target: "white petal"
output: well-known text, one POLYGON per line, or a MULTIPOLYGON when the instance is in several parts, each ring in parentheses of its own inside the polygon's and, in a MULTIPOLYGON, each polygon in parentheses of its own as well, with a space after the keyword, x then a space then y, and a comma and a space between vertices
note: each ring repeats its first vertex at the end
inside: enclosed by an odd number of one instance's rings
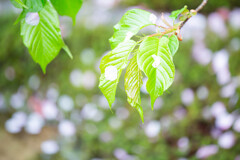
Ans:
POLYGON ((125 41, 130 40, 134 34, 131 32, 127 32, 125 39, 125 41))
POLYGON ((154 60, 153 64, 151 65, 155 68, 157 68, 160 64, 160 57, 155 55, 152 55, 152 57, 154 60))
POLYGON ((218 142, 218 143, 220 147, 225 149, 229 149, 233 147, 236 141, 235 138, 236 140, 234 133, 232 131, 228 131, 224 133, 219 137, 218 142))
POLYGON ((59 124, 58 126, 58 130, 60 134, 61 135, 65 137, 69 137, 74 136, 76 132, 76 128, 73 122, 69 120, 62 120, 59 124))
POLYGON ((105 68, 105 76, 106 80, 108 80, 113 81, 117 79, 118 73, 116 72, 118 72, 116 67, 114 66, 109 66, 105 68))
POLYGON ((157 19, 156 15, 152 14, 151 14, 149 18, 150 21, 154 24, 156 24, 157 20, 157 19))
POLYGON ((27 24, 35 26, 38 25, 38 24, 40 20, 39 14, 36 12, 28 12, 25 18, 25 20, 27 24))
POLYGON ((44 141, 41 145, 41 149, 43 153, 50 155, 57 153, 59 151, 59 147, 56 141, 50 140, 46 140, 48 141, 44 141))

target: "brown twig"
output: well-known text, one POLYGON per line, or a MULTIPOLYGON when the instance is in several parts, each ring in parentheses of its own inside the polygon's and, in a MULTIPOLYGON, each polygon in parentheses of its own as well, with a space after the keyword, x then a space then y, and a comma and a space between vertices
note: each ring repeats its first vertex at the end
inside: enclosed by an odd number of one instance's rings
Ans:
POLYGON ((207 4, 208 0, 203 0, 203 2, 197 7, 195 11, 198 12, 202 9, 203 9, 203 7, 207 4))
MULTIPOLYGON (((199 12, 202 8, 203 10, 203 7, 207 4, 208 0, 203 0, 201 4, 194 10, 197 12, 199 12)), ((190 18, 188 18, 184 21, 183 22, 180 26, 180 30, 184 25, 190 18)))
MULTIPOLYGON (((153 35, 148 35, 148 37, 149 37, 159 36, 159 40, 163 35, 172 33, 173 34, 177 35, 179 41, 182 41, 182 37, 180 33, 180 30, 183 26, 191 17, 188 18, 179 25, 181 26, 175 27, 170 25, 165 19, 163 14, 162 13, 161 18, 165 25, 169 27, 169 28, 161 26, 156 26, 164 29, 166 30, 164 31, 159 33, 151 34, 153 35)), ((208 0, 203 0, 201 4, 194 10, 189 11, 193 13, 196 12, 196 13, 198 12, 207 4, 208 0)), ((140 42, 143 40, 139 41, 140 42)))
POLYGON ((165 20, 164 15, 162 12, 161 18, 163 22, 166 26, 171 27, 171 25, 165 20))

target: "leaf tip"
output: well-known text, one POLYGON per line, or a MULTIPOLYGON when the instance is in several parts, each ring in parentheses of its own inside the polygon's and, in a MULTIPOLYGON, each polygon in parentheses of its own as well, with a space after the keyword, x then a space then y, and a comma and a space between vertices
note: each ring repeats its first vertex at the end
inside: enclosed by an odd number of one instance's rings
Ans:
POLYGON ((154 105, 156 98, 152 99, 151 100, 151 108, 153 112, 154 109, 154 105))
POLYGON ((144 124, 144 120, 143 111, 141 106, 137 106, 136 108, 141 118, 143 124, 144 124))
POLYGON ((46 74, 46 72, 47 64, 42 62, 41 64, 41 62, 37 62, 40 66, 44 74, 46 74))
POLYGON ((75 27, 76 23, 76 17, 74 16, 71 17, 72 19, 73 24, 75 27))
POLYGON ((113 115, 113 111, 111 106, 109 106, 111 112, 113 115))
POLYGON ((44 74, 46 74, 46 67, 45 66, 41 66, 41 68, 44 74))
POLYGON ((67 54, 70 58, 71 59, 73 59, 73 56, 70 50, 66 44, 64 44, 63 47, 62 47, 67 54))

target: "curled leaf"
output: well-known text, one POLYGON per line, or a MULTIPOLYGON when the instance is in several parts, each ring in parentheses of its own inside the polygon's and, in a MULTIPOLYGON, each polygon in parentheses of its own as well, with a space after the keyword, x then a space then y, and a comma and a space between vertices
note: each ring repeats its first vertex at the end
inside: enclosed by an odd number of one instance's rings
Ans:
POLYGON ((108 101, 110 108, 115 100, 115 96, 117 85, 119 81, 119 78, 123 69, 127 66, 128 60, 129 55, 135 47, 137 43, 131 40, 129 40, 121 43, 114 49, 105 56, 103 58, 100 65, 101 73, 100 81, 99 86, 100 89, 108 101))
POLYGON ((176 35, 171 35, 173 36, 169 37, 169 41, 168 45, 171 53, 173 57, 177 51, 179 47, 179 41, 176 35))
POLYGON ((128 98, 127 99, 129 104, 133 107, 137 109, 137 111, 138 111, 143 123, 144 123, 143 111, 142 110, 141 104, 140 89, 143 83, 142 80, 142 73, 139 67, 138 68, 137 59, 137 55, 136 53, 132 59, 131 59, 129 64, 126 70, 125 78, 125 82, 124 84, 126 93, 128 98))
POLYGON ((170 16, 168 16, 174 20, 176 20, 179 15, 183 13, 183 12, 187 10, 187 7, 186 4, 183 8, 175 11, 172 11, 170 16))

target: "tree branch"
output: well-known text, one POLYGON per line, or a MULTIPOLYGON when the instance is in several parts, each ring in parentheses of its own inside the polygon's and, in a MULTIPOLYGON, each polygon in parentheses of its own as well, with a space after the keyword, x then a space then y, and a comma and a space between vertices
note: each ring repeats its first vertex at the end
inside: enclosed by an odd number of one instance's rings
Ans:
MULTIPOLYGON (((207 4, 208 0, 203 0, 201 4, 194 10, 197 12, 199 12, 202 8, 203 10, 203 7, 207 4)), ((180 30, 184 25, 190 18, 188 18, 184 21, 183 22, 180 26, 180 30)))
POLYGON ((203 7, 207 4, 208 0, 203 0, 203 2, 197 7, 195 11, 198 12, 202 9, 203 9, 203 7))

